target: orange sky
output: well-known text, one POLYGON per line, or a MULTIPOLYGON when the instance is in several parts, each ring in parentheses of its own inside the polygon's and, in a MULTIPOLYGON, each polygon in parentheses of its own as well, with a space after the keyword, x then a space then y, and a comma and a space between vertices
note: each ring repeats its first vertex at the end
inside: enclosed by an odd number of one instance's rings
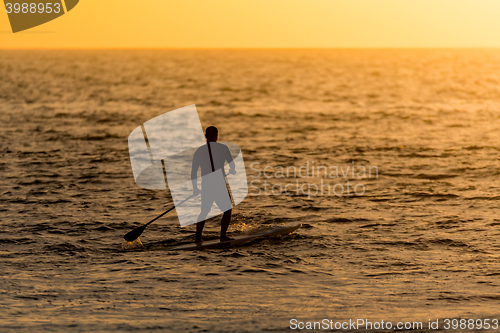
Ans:
POLYGON ((387 47, 500 47, 500 0, 134 0, 82 0, 71 12, 51 22, 24 32, 12 34, 4 6, 0 4, 0 48, 185 48, 274 48, 387 47))

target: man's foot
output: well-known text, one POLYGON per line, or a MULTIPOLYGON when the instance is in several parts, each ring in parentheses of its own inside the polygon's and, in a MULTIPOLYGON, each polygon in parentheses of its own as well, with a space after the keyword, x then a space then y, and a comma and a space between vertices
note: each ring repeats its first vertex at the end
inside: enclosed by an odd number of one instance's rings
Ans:
POLYGON ((195 243, 200 244, 203 242, 202 238, 200 237, 196 237, 195 242, 195 243))
POLYGON ((234 240, 234 238, 232 238, 225 236, 221 236, 220 239, 221 242, 230 241, 234 240))

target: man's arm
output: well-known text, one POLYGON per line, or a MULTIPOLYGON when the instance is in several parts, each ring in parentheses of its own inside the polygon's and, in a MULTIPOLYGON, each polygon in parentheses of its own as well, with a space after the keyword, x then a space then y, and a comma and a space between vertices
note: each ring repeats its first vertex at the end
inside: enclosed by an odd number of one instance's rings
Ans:
POLYGON ((226 145, 226 161, 228 162, 230 169, 228 173, 231 174, 236 174, 235 165, 235 164, 232 157, 231 153, 228 147, 226 145))

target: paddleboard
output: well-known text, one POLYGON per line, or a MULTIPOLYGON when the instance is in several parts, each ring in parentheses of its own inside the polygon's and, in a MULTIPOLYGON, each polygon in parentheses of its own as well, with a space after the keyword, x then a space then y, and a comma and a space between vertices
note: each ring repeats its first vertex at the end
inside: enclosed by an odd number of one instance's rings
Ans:
POLYGON ((205 241, 200 244, 196 243, 191 243, 175 246, 154 248, 149 250, 156 251, 169 251, 192 250, 215 249, 220 249, 243 245, 256 239, 264 237, 270 237, 290 234, 301 227, 301 223, 295 222, 297 223, 286 223, 282 225, 271 226, 264 229, 256 229, 245 234, 234 237, 234 240, 221 242, 220 240, 215 240, 205 241))

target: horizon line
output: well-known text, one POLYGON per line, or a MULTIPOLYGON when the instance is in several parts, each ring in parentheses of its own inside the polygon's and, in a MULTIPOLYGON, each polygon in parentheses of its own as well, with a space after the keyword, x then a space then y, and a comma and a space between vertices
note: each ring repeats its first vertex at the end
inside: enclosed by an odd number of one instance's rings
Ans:
POLYGON ((500 46, 406 46, 402 47, 388 46, 374 47, 353 46, 349 47, 0 47, 0 50, 418 50, 438 50, 467 49, 500 49, 500 46))

